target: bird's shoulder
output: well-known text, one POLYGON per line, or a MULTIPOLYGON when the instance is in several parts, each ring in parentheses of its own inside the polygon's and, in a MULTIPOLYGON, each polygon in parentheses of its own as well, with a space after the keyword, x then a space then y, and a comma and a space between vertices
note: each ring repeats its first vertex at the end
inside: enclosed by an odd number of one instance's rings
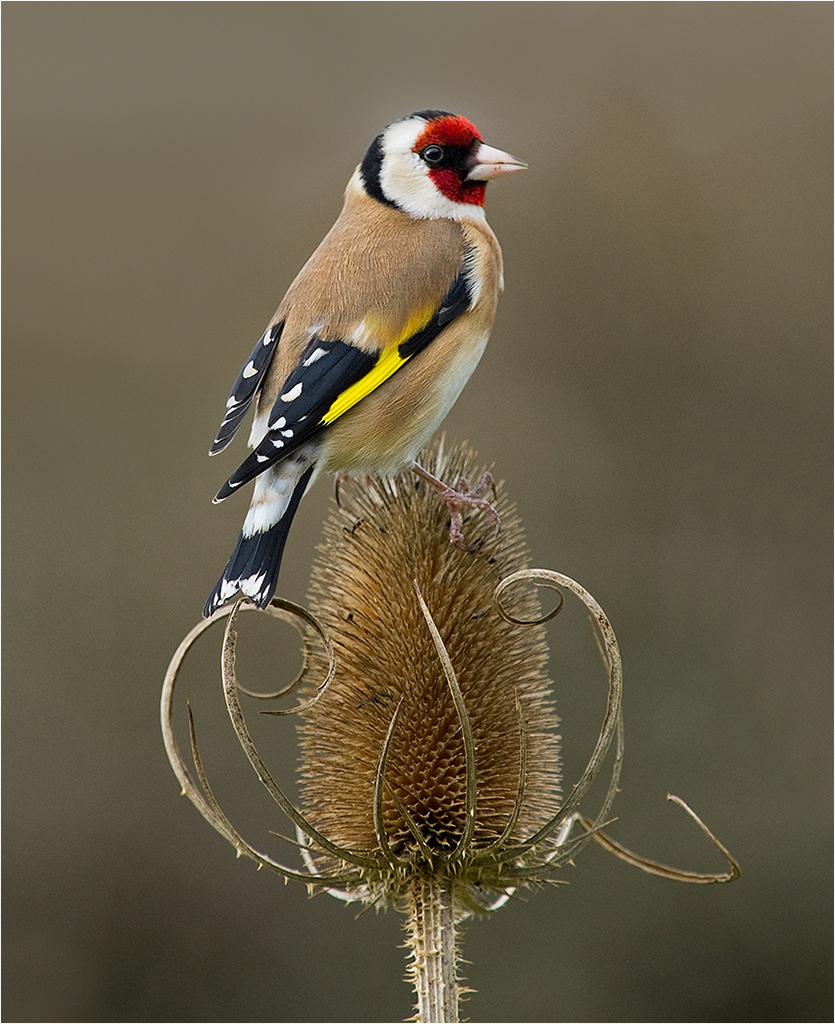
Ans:
MULTIPOLYGON (((351 181, 340 216, 296 278, 276 312, 272 322, 284 322, 280 362, 290 368, 308 343, 313 332, 325 339, 343 339, 371 352, 399 340, 415 320, 436 309, 460 273, 471 246, 469 226, 450 219, 417 219, 376 201, 351 181)), ((480 233, 473 236, 482 244, 480 233)))

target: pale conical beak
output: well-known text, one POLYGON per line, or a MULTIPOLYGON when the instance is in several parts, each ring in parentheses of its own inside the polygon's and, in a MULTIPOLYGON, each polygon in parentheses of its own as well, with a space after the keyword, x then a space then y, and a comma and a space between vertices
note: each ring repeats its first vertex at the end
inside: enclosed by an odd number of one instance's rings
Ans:
POLYGON ((516 171, 526 169, 528 165, 507 153, 482 143, 481 143, 475 153, 477 163, 467 175, 467 181, 485 181, 516 171))

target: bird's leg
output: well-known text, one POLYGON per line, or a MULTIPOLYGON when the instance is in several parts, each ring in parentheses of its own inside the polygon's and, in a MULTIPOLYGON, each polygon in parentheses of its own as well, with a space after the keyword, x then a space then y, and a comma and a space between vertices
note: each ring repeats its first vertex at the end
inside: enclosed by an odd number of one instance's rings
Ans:
POLYGON ((485 471, 474 489, 469 489, 468 481, 462 477, 457 481, 456 489, 448 486, 415 461, 412 466, 414 472, 438 491, 447 504, 450 515, 450 543, 464 550, 471 550, 464 541, 462 529, 463 521, 462 510, 467 507, 478 509, 492 519, 498 532, 501 525, 501 519, 495 507, 481 497, 492 487, 495 495, 494 481, 491 472, 485 471))

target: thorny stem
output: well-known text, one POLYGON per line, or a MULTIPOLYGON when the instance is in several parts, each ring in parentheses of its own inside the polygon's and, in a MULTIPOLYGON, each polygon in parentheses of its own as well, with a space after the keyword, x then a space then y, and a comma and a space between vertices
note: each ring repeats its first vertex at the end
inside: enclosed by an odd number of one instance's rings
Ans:
POLYGON ((416 874, 406 896, 408 911, 408 942, 413 959, 409 966, 409 974, 415 990, 417 1002, 415 1021, 436 1024, 459 1021, 458 1008, 460 990, 457 973, 457 947, 451 878, 447 875, 426 875, 416 874))

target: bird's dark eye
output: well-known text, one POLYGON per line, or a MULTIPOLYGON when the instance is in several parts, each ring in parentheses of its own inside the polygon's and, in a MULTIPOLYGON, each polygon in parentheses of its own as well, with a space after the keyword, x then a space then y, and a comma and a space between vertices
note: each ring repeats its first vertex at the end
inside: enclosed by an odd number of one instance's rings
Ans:
POLYGON ((444 149, 438 145, 433 144, 427 146, 422 150, 421 155, 425 162, 431 166, 437 166, 444 160, 444 149))

